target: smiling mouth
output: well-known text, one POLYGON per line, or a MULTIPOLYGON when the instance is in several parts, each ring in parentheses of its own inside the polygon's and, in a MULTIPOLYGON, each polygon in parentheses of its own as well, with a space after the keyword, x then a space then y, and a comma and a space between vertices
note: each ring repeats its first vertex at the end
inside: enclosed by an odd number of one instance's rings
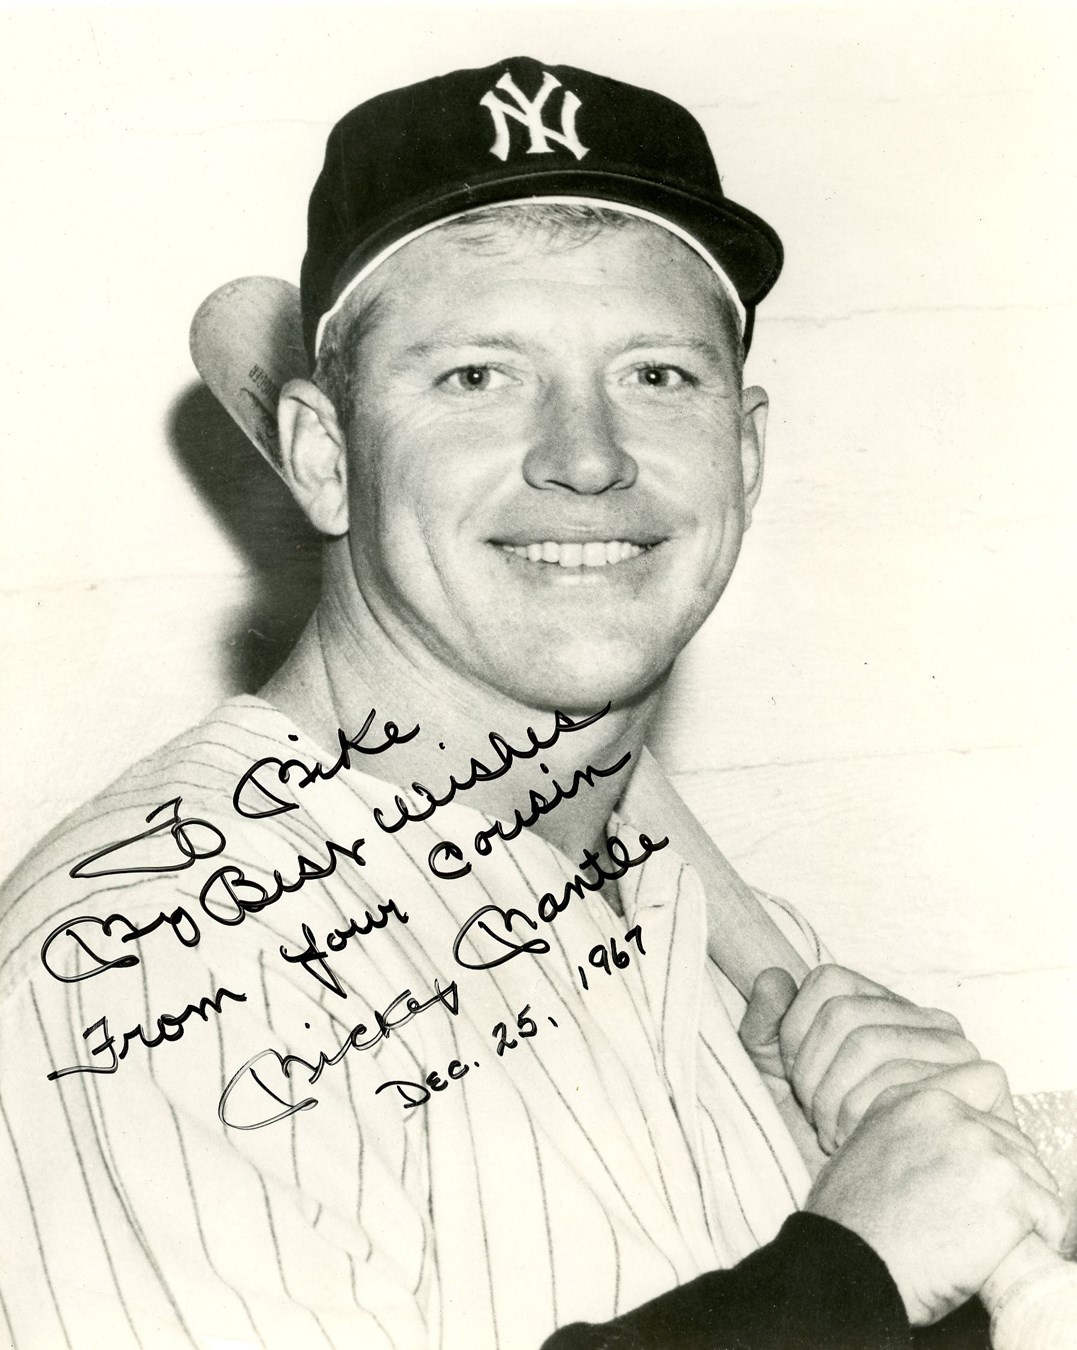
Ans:
POLYGON ((536 542, 525 545, 501 544, 503 550, 528 562, 559 566, 563 568, 600 567, 614 565, 630 560, 649 550, 653 545, 639 545, 626 541, 612 540, 610 541, 562 542, 550 541, 536 542))

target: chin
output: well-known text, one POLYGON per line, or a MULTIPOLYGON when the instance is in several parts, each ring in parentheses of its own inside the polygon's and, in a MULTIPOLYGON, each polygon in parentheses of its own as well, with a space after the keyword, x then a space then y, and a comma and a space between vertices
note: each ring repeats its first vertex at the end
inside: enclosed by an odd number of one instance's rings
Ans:
POLYGON ((531 653, 532 659, 515 664, 499 683, 513 698, 527 706, 572 714, 591 712, 610 703, 614 709, 641 704, 663 685, 670 671, 675 655, 648 659, 639 646, 629 649, 618 643, 605 649, 584 641, 571 647, 531 653))

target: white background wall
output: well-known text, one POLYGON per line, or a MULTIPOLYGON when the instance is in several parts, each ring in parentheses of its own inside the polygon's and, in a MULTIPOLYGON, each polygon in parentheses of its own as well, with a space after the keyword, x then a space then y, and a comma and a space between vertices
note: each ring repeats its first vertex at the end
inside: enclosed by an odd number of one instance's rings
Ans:
POLYGON ((185 336, 195 306, 218 283, 246 272, 298 277, 307 193, 319 166, 327 127, 346 107, 386 87, 520 51, 593 68, 667 92, 694 108, 711 134, 728 192, 772 221, 787 242, 787 272, 762 313, 748 375, 770 389, 773 412, 766 488, 737 577, 679 677, 658 739, 682 789, 750 880, 797 901, 845 961, 959 1012, 982 1049, 1003 1059, 1020 1091, 1077 1085, 1072 702, 1074 544, 1072 84, 1075 24, 1067 6, 739 4, 700 6, 211 7, 0 11, 0 369, 3 373, 2 684, 5 756, 1 873, 57 818, 139 755, 272 665, 312 598, 317 556, 275 481, 193 378, 185 336))

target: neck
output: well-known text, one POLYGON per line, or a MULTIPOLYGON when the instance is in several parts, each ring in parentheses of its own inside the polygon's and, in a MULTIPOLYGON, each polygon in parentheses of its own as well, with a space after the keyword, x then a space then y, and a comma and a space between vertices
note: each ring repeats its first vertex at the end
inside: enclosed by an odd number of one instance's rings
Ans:
POLYGON ((261 692, 328 752, 336 752, 338 728, 350 737, 376 712, 367 740, 377 744, 384 721, 394 721, 403 734, 418 726, 414 737, 362 762, 362 770, 399 786, 422 785, 439 801, 452 791, 451 777, 460 785, 453 799, 512 825, 518 814, 528 827, 576 863, 585 848, 602 849, 607 822, 635 767, 658 694, 652 693, 634 705, 571 711, 526 706, 489 687, 479 686, 433 660, 416 662, 395 645, 367 608, 348 568, 346 577, 327 587, 320 607, 289 658, 261 692), (497 777, 474 782, 472 759, 496 772, 507 759, 510 767, 497 777), (552 810, 540 812, 533 794, 549 804, 560 794, 567 794, 552 810))

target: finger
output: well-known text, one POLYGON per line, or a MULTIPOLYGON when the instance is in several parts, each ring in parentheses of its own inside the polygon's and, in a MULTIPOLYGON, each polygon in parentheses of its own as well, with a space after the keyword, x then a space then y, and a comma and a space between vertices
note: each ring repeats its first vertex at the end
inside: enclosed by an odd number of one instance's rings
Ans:
POLYGON ((823 1004, 791 1065, 786 1064, 787 1075, 805 1109, 809 1108, 825 1076, 841 1059, 849 1066, 845 1071, 846 1090, 889 1058, 911 1058, 955 1064, 979 1057, 973 1046, 962 1036, 959 1024, 948 1013, 875 997, 838 996, 823 1004), (901 1031, 927 1033, 916 1038, 901 1031))
POLYGON ((1064 1245, 1068 1223, 1068 1215, 1065 1206, 1055 1190, 1045 1187, 1026 1175, 1022 1178, 1018 1188, 1018 1200, 1030 1230, 1037 1232, 1053 1250, 1060 1251, 1064 1245))
MULTIPOLYGON (((949 1033, 902 1027, 869 1027, 861 1027, 849 1035, 819 1084, 806 1111, 825 1150, 832 1151, 853 1129, 880 1091, 897 1084, 912 1084, 934 1077, 955 1065, 963 1065, 976 1057, 975 1048, 962 1037, 949 1033)), ((802 1090, 795 1078, 794 1086, 802 1090)))
POLYGON ((1058 1182, 1038 1153, 1033 1143, 1023 1135, 1017 1127, 992 1115, 984 1115, 983 1124, 995 1137, 995 1147, 1015 1164, 1019 1164, 1026 1175, 1056 1195, 1059 1193, 1058 1182))
POLYGON ((1013 1123, 1015 1118, 1008 1080, 1003 1069, 997 1063, 978 1059, 974 1062, 959 1065, 941 1072, 937 1077, 933 1085, 950 1093, 977 1111, 989 1113, 998 1118, 1013 1123))
MULTIPOLYGON (((1047 1167, 1033 1150, 1027 1150, 1019 1146, 1010 1144, 1010 1158, 1029 1180, 1058 1199, 1061 1205, 1061 1192, 1057 1181, 1047 1167)), ((1066 1226, 1064 1222, 1063 1232, 1066 1226)))
MULTIPOLYGON (((975 1194, 979 1189, 987 1198, 993 1195, 1004 1205, 998 1216, 1007 1215, 1017 1242, 1031 1231, 1037 1232, 1056 1251, 1065 1240, 1068 1216, 1054 1180, 1035 1156, 995 1137, 991 1153, 985 1155, 979 1151, 975 1134, 966 1138, 977 1162, 965 1185, 975 1194)), ((997 1123, 992 1117, 981 1117, 981 1121, 997 1123)))
POLYGON ((783 1021, 781 1039, 783 1057, 789 1065, 793 1062, 804 1038, 823 1005, 833 997, 857 995, 887 999, 900 1003, 907 1002, 883 986, 857 973, 833 964, 816 966, 806 976, 794 1003, 783 1021))
MULTIPOLYGON (((1033 1143, 1016 1125, 994 1114, 971 1107, 967 1102, 947 1093, 958 1105, 964 1117, 964 1129, 970 1129, 968 1152, 988 1141, 995 1158, 1002 1157, 1012 1166, 1020 1170, 1028 1180, 1056 1196, 1060 1195, 1060 1188, 1056 1179, 1039 1156, 1033 1143)), ((936 1075, 931 1084, 932 1089, 945 1080, 963 1077, 960 1071, 936 1075)), ((1001 1071, 996 1065, 989 1065, 995 1074, 963 1075, 967 1078, 997 1079, 1001 1071)))
POLYGON ((898 1058, 879 1066, 839 1100, 836 1112, 832 1100, 826 1097, 826 1080, 817 1094, 813 1108, 815 1128, 820 1146, 828 1153, 832 1153, 843 1144, 881 1093, 891 1087, 915 1084, 936 1076, 942 1071, 938 1063, 898 1058))
POLYGON ((919 1087, 906 1085, 885 1089, 876 1098, 877 1104, 902 1100, 906 1109, 926 1109, 935 1123, 935 1136, 949 1135, 960 1154, 973 1168, 973 1176, 980 1175, 984 1181, 998 1180, 997 1169, 1005 1164, 1012 1182, 1035 1186, 1061 1201, 1059 1184, 1039 1157, 1033 1144, 1015 1125, 989 1112, 979 1110, 937 1085, 949 1077, 960 1077, 962 1070, 939 1073, 919 1087))
POLYGON ((740 1039, 759 1070, 781 1078, 785 1076, 779 1045, 779 1034, 782 1020, 797 994, 797 986, 791 974, 780 967, 771 967, 760 973, 754 984, 749 1002, 739 1028, 740 1039))
POLYGON ((1006 1075, 999 1065, 989 1061, 979 1061, 939 1070, 934 1074, 917 1082, 911 1079, 882 1087, 862 1114, 883 1109, 917 1095, 924 1099, 939 1099, 937 1105, 948 1103, 959 1109, 965 1121, 988 1128, 997 1138, 1038 1157, 1034 1145, 1014 1123, 996 1110, 1000 1103, 1012 1107, 1006 1075))
POLYGON ((863 1116, 912 1107, 921 1114, 930 1111, 937 1123, 934 1129, 946 1131, 961 1126, 970 1130, 968 1150, 987 1132, 1004 1145, 1039 1158, 1033 1142, 1009 1120, 969 1104, 961 1092, 974 1096, 968 1084, 986 1080, 989 1087, 980 1089, 980 1100, 988 1100, 992 1084, 1006 1079, 998 1064, 979 1060, 975 1064, 965 1064, 949 1069, 942 1069, 925 1079, 892 1084, 880 1089, 863 1116), (947 1085, 961 1090, 950 1092, 947 1085))

